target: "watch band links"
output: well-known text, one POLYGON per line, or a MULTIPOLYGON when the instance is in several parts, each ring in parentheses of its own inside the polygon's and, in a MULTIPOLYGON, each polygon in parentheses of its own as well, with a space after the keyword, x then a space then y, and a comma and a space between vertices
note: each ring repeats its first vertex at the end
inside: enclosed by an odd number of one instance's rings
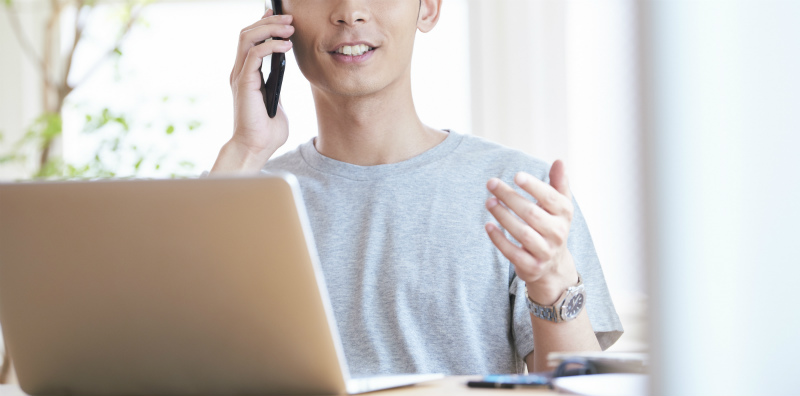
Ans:
POLYGON ((551 307, 540 306, 532 305, 530 311, 533 315, 541 319, 553 322, 557 322, 557 320, 554 309, 551 307))

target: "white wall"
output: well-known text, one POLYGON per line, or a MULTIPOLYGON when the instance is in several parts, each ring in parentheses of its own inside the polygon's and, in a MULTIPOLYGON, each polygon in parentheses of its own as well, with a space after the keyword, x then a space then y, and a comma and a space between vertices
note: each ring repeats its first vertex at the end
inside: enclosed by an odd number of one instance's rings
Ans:
POLYGON ((470 1, 470 39, 472 45, 473 133, 550 161, 565 159, 573 191, 587 220, 613 298, 626 329, 624 349, 643 349, 643 308, 647 293, 644 270, 642 213, 641 160, 639 153, 639 103, 638 49, 635 0, 570 0, 564 1, 528 0, 470 1))
MULTIPOLYGON (((6 137, 0 144, 0 155, 6 154, 12 143, 21 138, 29 124, 43 112, 41 79, 38 66, 25 55, 10 24, 5 6, 0 6, 0 129, 6 137)), ((29 1, 18 2, 18 13, 23 31, 36 53, 41 57, 43 44, 43 29, 49 8, 47 2, 33 4, 29 1)), ((13 166, 0 166, 0 180, 12 180, 25 177, 29 175, 35 163, 30 163, 27 167, 23 165, 13 166)))
POLYGON ((800 156, 796 153, 800 145, 800 52, 800 3, 794 1, 754 0, 750 1, 674 1, 649 3, 643 15, 647 100, 647 147, 649 191, 649 227, 653 261, 652 282, 655 292, 653 335, 656 379, 653 394, 674 395, 785 395, 798 393, 800 378, 796 373, 796 357, 800 350, 800 311, 796 306, 796 282, 800 275, 797 247, 800 221, 800 156))

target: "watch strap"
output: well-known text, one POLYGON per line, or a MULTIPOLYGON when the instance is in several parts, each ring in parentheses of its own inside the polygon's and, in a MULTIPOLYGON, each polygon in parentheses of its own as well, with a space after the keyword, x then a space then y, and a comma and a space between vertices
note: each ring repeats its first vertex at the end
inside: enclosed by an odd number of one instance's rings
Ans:
POLYGON ((552 306, 543 306, 535 305, 530 303, 530 299, 528 299, 529 303, 529 309, 532 314, 537 317, 548 321, 557 322, 558 318, 556 316, 556 312, 552 306))
POLYGON ((561 308, 571 289, 579 287, 583 285, 582 277, 578 273, 578 282, 575 286, 567 288, 558 299, 554 305, 546 306, 533 301, 527 294, 527 286, 526 289, 526 300, 530 313, 534 316, 541 319, 557 323, 564 321, 566 320, 560 317, 561 308))

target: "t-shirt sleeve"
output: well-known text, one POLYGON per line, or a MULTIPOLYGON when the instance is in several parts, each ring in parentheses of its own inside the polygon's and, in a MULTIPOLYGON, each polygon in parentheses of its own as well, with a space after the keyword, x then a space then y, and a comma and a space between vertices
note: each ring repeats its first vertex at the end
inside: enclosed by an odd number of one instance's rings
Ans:
POLYGON ((575 263, 577 270, 581 275, 587 292, 586 308, 594 331, 602 349, 605 350, 615 343, 623 333, 623 328, 616 311, 607 286, 599 259, 596 252, 588 227, 577 202, 573 198, 574 213, 567 245, 575 263))
POLYGON ((526 299, 525 282, 514 273, 513 264, 511 268, 513 279, 510 285, 510 296, 512 307, 513 324, 512 329, 516 352, 519 360, 523 360, 534 350, 532 326, 530 316, 525 299, 526 299))
MULTIPOLYGON (((585 220, 576 201, 573 198, 575 208, 569 236, 567 246, 573 258, 577 271, 581 274, 587 293, 586 309, 595 334, 602 349, 607 349, 619 339, 623 332, 622 326, 610 296, 600 263, 590 234, 585 220)), ((513 318, 513 335, 517 354, 523 359, 533 350, 533 334, 530 317, 526 302, 525 282, 514 274, 509 289, 512 306, 513 318)))

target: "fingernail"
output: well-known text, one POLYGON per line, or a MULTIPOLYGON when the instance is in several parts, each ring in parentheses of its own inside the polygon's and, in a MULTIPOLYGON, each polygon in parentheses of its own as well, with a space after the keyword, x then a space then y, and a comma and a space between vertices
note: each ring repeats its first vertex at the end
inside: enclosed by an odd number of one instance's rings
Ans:
POLYGON ((521 185, 526 183, 529 182, 530 178, 528 174, 524 173, 521 172, 517 174, 515 180, 518 185, 521 185))
POLYGON ((495 230, 496 228, 496 226, 492 223, 486 223, 485 226, 485 228, 487 232, 491 232, 495 230))
POLYGON ((499 182, 498 179, 494 178, 490 179, 487 185, 487 186, 489 190, 493 190, 497 187, 499 182))
POLYGON ((489 199, 486 204, 487 208, 491 209, 491 208, 495 207, 498 203, 497 199, 494 197, 493 197, 489 199))

